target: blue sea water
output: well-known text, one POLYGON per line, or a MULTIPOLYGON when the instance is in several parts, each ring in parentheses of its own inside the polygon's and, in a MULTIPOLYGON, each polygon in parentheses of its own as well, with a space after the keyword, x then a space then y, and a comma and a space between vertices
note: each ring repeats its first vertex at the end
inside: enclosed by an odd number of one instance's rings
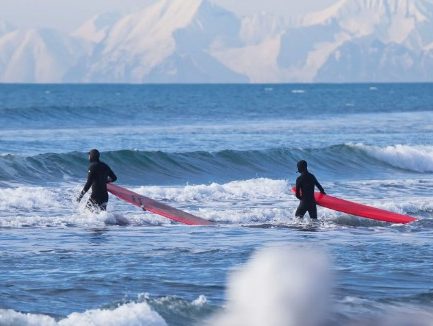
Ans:
POLYGON ((292 84, 288 85, 0 85, 0 325, 412 325, 433 325, 433 203, 433 84, 388 84, 318 85, 292 84), (74 200, 85 182, 87 170, 87 151, 92 148, 100 149, 103 161, 109 164, 118 176, 117 184, 217 223, 211 227, 186 227, 144 212, 111 196, 107 213, 92 214, 74 200), (304 158, 329 194, 416 217, 417 221, 407 225, 396 225, 363 219, 319 207, 319 223, 294 218, 297 201, 289 191, 296 178, 296 162, 304 158))

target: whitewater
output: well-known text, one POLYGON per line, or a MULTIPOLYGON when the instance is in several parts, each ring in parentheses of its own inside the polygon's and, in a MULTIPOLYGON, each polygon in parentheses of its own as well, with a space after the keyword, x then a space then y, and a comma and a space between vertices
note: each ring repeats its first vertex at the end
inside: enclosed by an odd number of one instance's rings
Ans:
POLYGON ((433 251, 433 205, 431 200, 433 181, 433 84, 415 84, 287 85, 0 85, 0 284, 0 325, 387 325, 432 325, 433 284, 431 274, 433 251), (111 197, 107 212, 96 214, 88 212, 76 199, 84 184, 88 166, 87 151, 98 147, 103 161, 110 165, 118 177, 118 185, 216 223, 211 227, 190 227, 176 224, 111 197), (390 224, 356 217, 322 208, 318 210, 319 222, 294 218, 298 202, 290 190, 296 179, 296 161, 306 159, 311 170, 331 195, 416 217, 417 221, 407 225, 390 224))

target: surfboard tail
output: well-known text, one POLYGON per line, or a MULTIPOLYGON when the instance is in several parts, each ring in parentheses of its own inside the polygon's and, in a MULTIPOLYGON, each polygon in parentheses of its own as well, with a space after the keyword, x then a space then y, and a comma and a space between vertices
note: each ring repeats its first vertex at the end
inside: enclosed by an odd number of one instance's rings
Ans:
POLYGON ((180 210, 147 197, 136 193, 127 189, 111 183, 107 185, 107 190, 118 198, 127 202, 142 209, 167 218, 176 222, 188 225, 195 225, 199 226, 214 225, 214 223, 186 212, 180 210))

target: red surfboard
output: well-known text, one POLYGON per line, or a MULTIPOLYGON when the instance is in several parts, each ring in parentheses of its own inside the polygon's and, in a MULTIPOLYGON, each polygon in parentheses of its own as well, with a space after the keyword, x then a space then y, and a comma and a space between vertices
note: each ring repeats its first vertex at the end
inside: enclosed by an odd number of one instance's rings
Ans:
POLYGON ((201 218, 159 202, 147 197, 140 195, 127 189, 121 187, 110 183, 111 184, 107 184, 107 190, 114 195, 123 200, 131 204, 141 208, 145 210, 162 216, 172 220, 178 222, 188 225, 213 225, 213 223, 207 220, 201 218))
MULTIPOLYGON (((318 192, 315 192, 315 199, 317 204, 323 207, 353 215, 357 216, 386 222, 406 224, 411 222, 416 221, 416 218, 406 215, 396 213, 353 202, 346 200, 327 195, 322 194, 318 192)), ((296 193, 296 187, 292 187, 292 192, 296 193)))

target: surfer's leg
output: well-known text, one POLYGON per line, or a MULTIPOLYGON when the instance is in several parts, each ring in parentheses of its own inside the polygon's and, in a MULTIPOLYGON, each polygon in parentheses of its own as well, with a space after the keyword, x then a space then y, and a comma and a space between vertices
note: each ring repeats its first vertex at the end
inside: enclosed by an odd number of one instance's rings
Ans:
POLYGON ((307 207, 301 202, 298 207, 295 213, 295 216, 299 218, 303 218, 305 214, 307 211, 307 207))
POLYGON ((108 202, 107 204, 107 202, 104 202, 98 205, 100 210, 102 211, 106 211, 107 207, 108 202))
POLYGON ((98 208, 98 206, 96 202, 91 198, 90 197, 86 204, 86 209, 87 209, 92 212, 95 212, 98 208))
POLYGON ((317 208, 316 204, 313 204, 309 207, 308 212, 311 219, 317 219, 317 208))
POLYGON ((98 213, 101 211, 106 211, 107 206, 107 202, 100 202, 92 198, 89 198, 88 202, 87 200, 86 208, 92 212, 94 213, 98 213))

